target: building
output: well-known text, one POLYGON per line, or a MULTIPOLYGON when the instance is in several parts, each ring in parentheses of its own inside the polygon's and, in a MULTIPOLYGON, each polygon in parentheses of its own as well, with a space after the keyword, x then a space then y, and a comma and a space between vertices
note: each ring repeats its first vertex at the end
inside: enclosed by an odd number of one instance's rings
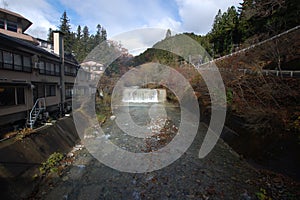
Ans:
POLYGON ((39 39, 36 39, 24 33, 32 23, 22 16, 16 13, 2 9, 0 9, 0 125, 11 123, 18 121, 27 119, 28 124, 34 123, 41 110, 51 113, 58 112, 62 113, 70 110, 71 106, 73 87, 79 65, 72 55, 64 52, 63 45, 63 37, 62 33, 57 31, 53 33, 54 42, 53 45, 39 39))
POLYGON ((37 45, 38 43, 37 39, 29 35, 25 34, 25 32, 32 24, 33 23, 19 14, 10 11, 5 9, 0 8, 0 33, 21 39, 37 45))
POLYGON ((84 62, 79 65, 86 71, 91 73, 91 79, 94 80, 99 79, 102 73, 104 73, 105 69, 104 65, 100 63, 98 63, 94 61, 86 61, 88 62, 84 62))

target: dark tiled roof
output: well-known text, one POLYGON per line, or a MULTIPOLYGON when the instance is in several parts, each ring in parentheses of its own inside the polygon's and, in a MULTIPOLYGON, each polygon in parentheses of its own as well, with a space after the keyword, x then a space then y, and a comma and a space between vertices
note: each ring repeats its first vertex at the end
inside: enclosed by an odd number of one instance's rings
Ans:
POLYGON ((0 12, 4 12, 5 13, 19 18, 26 19, 26 18, 19 14, 8 10, 6 9, 0 8, 0 12))
POLYGON ((50 56, 58 58, 58 56, 47 51, 40 47, 33 44, 29 42, 27 42, 23 40, 13 37, 0 33, 0 40, 2 45, 5 45, 19 47, 24 48, 24 47, 30 51, 32 51, 44 54, 48 56, 50 56))
MULTIPOLYGON (((44 49, 29 42, 13 37, 0 33, 0 46, 4 45, 9 46, 13 46, 26 51, 26 50, 29 51, 39 53, 52 58, 55 59, 59 59, 59 56, 44 49)), ((78 65, 78 63, 72 54, 66 53, 65 56, 65 61, 67 61, 76 65, 78 65)))
POLYGON ((73 53, 65 52, 64 56, 65 54, 65 60, 75 64, 78 65, 80 64, 78 62, 72 54, 73 53))

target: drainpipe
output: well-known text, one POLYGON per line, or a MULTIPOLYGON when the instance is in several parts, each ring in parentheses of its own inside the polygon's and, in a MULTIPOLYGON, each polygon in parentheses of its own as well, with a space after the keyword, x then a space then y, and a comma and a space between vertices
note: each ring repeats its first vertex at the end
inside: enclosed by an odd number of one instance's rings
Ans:
POLYGON ((53 34, 54 49, 54 53, 58 55, 60 60, 60 99, 60 116, 63 116, 64 112, 65 94, 65 88, 64 65, 64 40, 63 38, 64 34, 60 31, 54 31, 53 34))

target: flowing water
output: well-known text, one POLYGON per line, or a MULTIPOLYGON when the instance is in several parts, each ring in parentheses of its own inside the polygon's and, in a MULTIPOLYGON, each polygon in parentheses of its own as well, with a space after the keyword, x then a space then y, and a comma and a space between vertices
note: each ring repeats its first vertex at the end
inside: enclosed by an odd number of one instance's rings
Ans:
POLYGON ((137 103, 162 103, 166 101, 166 91, 163 89, 142 89, 136 88, 132 87, 134 88, 125 88, 123 92, 123 97, 122 101, 124 102, 137 103))
POLYGON ((116 120, 106 122, 103 128, 105 134, 113 143, 122 148, 134 152, 143 152, 148 151, 147 140, 151 140, 152 142, 151 146, 156 149, 162 146, 167 144, 176 134, 181 120, 181 111, 179 107, 174 106, 170 104, 162 104, 164 105, 153 103, 140 103, 136 104, 132 104, 128 107, 118 107, 118 115, 116 120), (159 137, 162 134, 168 135, 163 144, 159 137))

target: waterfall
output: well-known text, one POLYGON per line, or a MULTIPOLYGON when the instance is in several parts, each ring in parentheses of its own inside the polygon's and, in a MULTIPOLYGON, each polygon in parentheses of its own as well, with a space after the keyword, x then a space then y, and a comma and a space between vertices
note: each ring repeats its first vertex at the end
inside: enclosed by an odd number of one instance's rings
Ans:
POLYGON ((165 100, 165 90, 159 89, 145 89, 129 88, 125 88, 123 92, 123 96, 122 100, 123 102, 138 103, 153 103, 164 102, 165 100), (163 95, 159 94, 162 93, 163 95))

